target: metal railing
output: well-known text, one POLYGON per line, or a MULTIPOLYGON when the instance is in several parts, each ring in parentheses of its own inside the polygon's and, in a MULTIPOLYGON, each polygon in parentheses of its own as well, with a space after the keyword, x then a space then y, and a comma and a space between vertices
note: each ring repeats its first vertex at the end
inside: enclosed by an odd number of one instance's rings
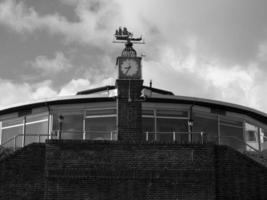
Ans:
POLYGON ((95 131, 93 130, 84 132, 78 131, 72 131, 58 130, 54 130, 52 139, 72 139, 91 140, 117 140, 118 137, 117 130, 107 131, 95 131))
POLYGON ((41 143, 41 138, 44 137, 48 138, 50 136, 47 134, 25 134, 27 135, 22 134, 18 134, 10 138, 0 145, 3 147, 12 148, 13 148, 14 152, 17 148, 26 146, 25 144, 26 138, 32 137, 36 137, 39 139, 36 141, 34 140, 28 144, 36 142, 39 143, 41 143), (21 137, 22 137, 21 143, 19 146, 17 142, 17 138, 21 137), (7 145, 11 143, 12 143, 14 144, 11 145, 7 145))
POLYGON ((171 132, 145 132, 146 137, 146 141, 163 141, 172 142, 189 143, 198 143, 202 144, 207 143, 207 134, 206 136, 205 132, 178 132, 175 131, 171 132))

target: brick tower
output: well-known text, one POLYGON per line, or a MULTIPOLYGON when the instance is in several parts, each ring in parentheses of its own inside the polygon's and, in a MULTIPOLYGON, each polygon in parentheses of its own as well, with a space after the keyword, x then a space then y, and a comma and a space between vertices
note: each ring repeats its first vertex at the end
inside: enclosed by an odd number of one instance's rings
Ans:
POLYGON ((122 52, 121 56, 117 57, 118 75, 118 79, 116 80, 116 84, 118 92, 117 102, 118 122, 117 121, 118 129, 118 140, 121 141, 136 142, 140 142, 144 138, 142 132, 142 107, 140 99, 142 87, 143 87, 141 57, 137 57, 136 51, 133 48, 133 43, 137 42, 142 40, 142 38, 133 38, 131 33, 128 32, 126 28, 122 30, 116 31, 115 37, 117 41, 124 41, 125 45, 125 48, 122 52))

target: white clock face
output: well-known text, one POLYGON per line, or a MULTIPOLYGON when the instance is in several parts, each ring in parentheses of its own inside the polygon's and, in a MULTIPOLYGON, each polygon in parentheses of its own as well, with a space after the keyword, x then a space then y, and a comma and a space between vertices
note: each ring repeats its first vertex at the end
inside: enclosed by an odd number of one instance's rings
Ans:
POLYGON ((123 61, 121 67, 122 73, 126 75, 127 76, 131 76, 135 75, 138 71, 138 64, 136 60, 129 59, 125 59, 127 60, 123 61))

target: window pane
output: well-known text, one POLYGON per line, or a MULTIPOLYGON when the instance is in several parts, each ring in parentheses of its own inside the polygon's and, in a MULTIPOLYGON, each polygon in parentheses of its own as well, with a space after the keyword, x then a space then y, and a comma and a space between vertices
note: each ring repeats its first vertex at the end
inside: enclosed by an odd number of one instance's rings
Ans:
POLYGON ((161 117, 159 116, 166 117, 188 117, 187 112, 188 111, 184 111, 170 110, 157 110, 157 117, 161 117))
MULTIPOLYGON (((12 147, 13 149, 14 145, 14 140, 9 141, 11 142, 6 143, 7 141, 17 135, 22 134, 23 134, 23 126, 18 126, 16 127, 4 129, 2 129, 2 144, 7 143, 3 146, 6 147, 12 147)), ((23 136, 21 135, 16 138, 16 147, 22 147, 23 136)))
POLYGON ((99 118, 86 118, 85 123, 86 139, 97 140, 112 140, 110 139, 115 140, 117 139, 116 131, 115 133, 116 127, 116 118, 114 117, 101 117, 99 118))
POLYGON ((102 115, 104 115, 116 114, 116 109, 103 109, 99 110, 87 110, 86 112, 86 116, 102 115))
POLYGON ((148 134, 148 141, 153 141, 154 139, 155 131, 155 127, 154 118, 144 118, 143 116, 142 120, 142 124, 143 132, 144 134, 148 134), (146 133, 147 132, 149 133, 146 133))
POLYGON ((202 132, 206 135, 208 142, 210 142, 217 143, 218 139, 218 122, 217 117, 206 114, 194 113, 192 119, 193 117, 193 123, 192 132, 202 132))
POLYGON ((174 140, 173 132, 179 132, 177 133, 176 134, 176 140, 179 141, 186 139, 185 137, 185 133, 183 132, 188 132, 187 124, 187 120, 185 119, 170 119, 158 118, 157 121, 157 140, 169 142, 174 140), (182 132, 184 133, 181 133, 182 132))
MULTIPOLYGON (((6 120, 2 121, 2 137, 1 142, 2 144, 6 143, 9 139, 14 138, 14 136, 17 136, 17 137, 16 140, 16 147, 22 147, 23 135, 23 118, 16 118, 14 119, 6 120), (19 135, 18 137, 17 135, 19 135)), ((4 145, 6 147, 14 147, 14 140, 11 140, 11 141, 4 145)))
MULTIPOLYGON (((82 139, 83 137, 83 115, 81 114, 61 114, 62 118, 63 116, 62 123, 62 129, 61 138, 64 139, 82 139)), ((53 129, 54 131, 59 132, 60 128, 60 126, 59 117, 55 116, 54 119, 53 129)))
POLYGON ((25 145, 35 142, 45 142, 45 141, 47 137, 41 136, 40 137, 40 138, 37 136, 32 136, 34 135, 47 135, 48 133, 48 113, 41 113, 39 114, 26 116, 26 120, 25 139, 25 145))
POLYGON ((17 125, 22 126, 23 126, 23 118, 18 118, 14 119, 5 120, 2 122, 2 126, 3 128, 13 126, 19 126, 17 125))
POLYGON ((237 150, 241 151, 245 150, 245 147, 243 141, 244 141, 243 136, 243 129, 241 128, 237 128, 237 127, 221 125, 220 127, 220 131, 221 139, 220 137, 221 144, 228 145, 236 149, 237 150))
POLYGON ((48 121, 48 113, 39 113, 41 114, 30 115, 26 116, 26 123, 34 122, 39 121, 46 121, 44 120, 48 121))
POLYGON ((48 135, 48 121, 44 121, 46 122, 41 122, 29 124, 26 125, 25 136, 25 145, 35 142, 45 142, 45 141, 47 138, 47 136, 43 136, 37 137, 39 136, 32 136, 35 135, 48 135))
MULTIPOLYGON (((258 150, 259 149, 258 138, 258 127, 257 127, 254 125, 247 123, 245 123, 245 140, 247 144, 258 150)), ((249 151, 253 151, 253 149, 248 146, 247 145, 247 150, 249 151)))
POLYGON ((142 115, 145 115, 154 116, 154 111, 152 110, 142 110, 142 115))

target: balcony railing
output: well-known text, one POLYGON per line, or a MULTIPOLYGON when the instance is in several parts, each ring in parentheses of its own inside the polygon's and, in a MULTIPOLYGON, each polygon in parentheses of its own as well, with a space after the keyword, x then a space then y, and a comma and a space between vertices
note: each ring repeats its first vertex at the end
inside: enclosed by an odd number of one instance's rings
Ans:
POLYGON ((15 135, 15 136, 10 138, 0 145, 5 148, 11 148, 15 151, 18 147, 19 148, 23 147, 31 143, 41 143, 44 141, 42 140, 44 137, 44 140, 48 138, 50 136, 47 134, 26 134, 28 135, 20 134, 15 135), (28 140, 30 138, 35 138, 27 142, 26 139, 28 140), (19 138, 20 138, 22 139, 18 139, 19 138), (17 141, 19 140, 19 142, 17 141))
POLYGON ((169 142, 186 143, 198 143, 202 144, 207 143, 207 135, 203 132, 177 132, 173 131, 175 132, 145 132, 146 137, 146 141, 160 141, 169 142))
POLYGON ((54 130, 56 131, 53 131, 53 135, 52 139, 71 139, 90 140, 117 140, 118 137, 117 130, 107 131, 93 131, 95 130, 83 132, 79 131, 69 131, 61 130, 63 131, 58 130, 54 130))

